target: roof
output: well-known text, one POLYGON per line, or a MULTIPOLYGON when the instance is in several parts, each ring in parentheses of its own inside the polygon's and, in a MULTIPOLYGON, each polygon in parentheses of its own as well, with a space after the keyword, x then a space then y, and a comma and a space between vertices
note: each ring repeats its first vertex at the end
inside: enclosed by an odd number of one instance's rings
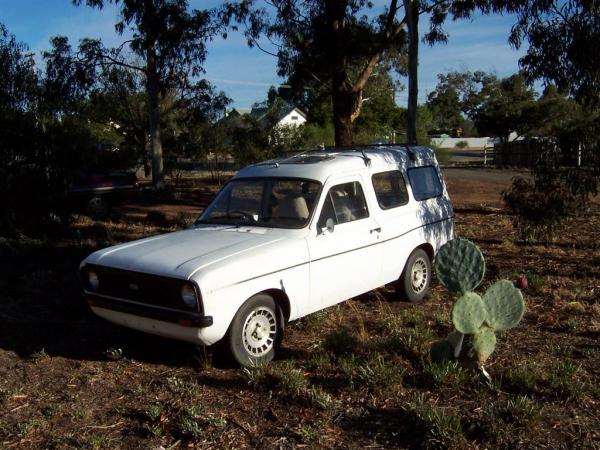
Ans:
POLYGON ((319 151, 307 152, 290 157, 286 157, 263 162, 243 168, 234 178, 259 177, 281 177, 313 179, 323 183, 333 174, 339 175, 355 173, 367 169, 371 174, 396 168, 404 168, 437 164, 434 151, 428 148, 420 146, 390 145, 383 146, 375 145, 362 147, 334 148, 319 151))
POLYGON ((252 110, 249 108, 234 108, 228 113, 231 114, 235 113, 241 116, 245 115, 250 114, 252 110))

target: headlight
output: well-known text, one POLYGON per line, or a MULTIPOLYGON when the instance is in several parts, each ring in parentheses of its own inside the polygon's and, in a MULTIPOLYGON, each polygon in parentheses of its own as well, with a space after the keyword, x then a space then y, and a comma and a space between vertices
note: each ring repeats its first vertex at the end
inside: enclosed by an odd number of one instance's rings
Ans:
POLYGON ((90 271, 88 274, 88 284, 91 289, 95 291, 98 289, 99 285, 99 280, 98 276, 94 271, 90 271))
POLYGON ((183 302, 187 307, 192 308, 196 306, 197 302, 196 294, 194 289, 191 285, 187 285, 187 284, 182 287, 181 292, 181 298, 183 302))

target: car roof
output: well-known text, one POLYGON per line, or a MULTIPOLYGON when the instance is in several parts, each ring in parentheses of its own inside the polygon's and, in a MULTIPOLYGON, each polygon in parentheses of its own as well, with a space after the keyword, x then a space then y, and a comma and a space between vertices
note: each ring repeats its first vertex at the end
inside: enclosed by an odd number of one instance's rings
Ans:
POLYGON ((362 171, 373 173, 390 170, 431 165, 437 165, 434 151, 428 147, 420 146, 399 145, 378 145, 342 148, 331 148, 301 153, 290 157, 279 158, 251 165, 240 170, 234 178, 272 177, 313 179, 323 183, 333 174, 340 175, 362 171))

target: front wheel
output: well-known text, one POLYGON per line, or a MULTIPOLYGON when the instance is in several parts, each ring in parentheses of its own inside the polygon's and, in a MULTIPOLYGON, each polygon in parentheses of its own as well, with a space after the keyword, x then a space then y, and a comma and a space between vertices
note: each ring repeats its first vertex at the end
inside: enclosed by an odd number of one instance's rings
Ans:
POLYGON ((245 367, 267 363, 273 359, 277 345, 281 340, 283 329, 280 319, 281 315, 273 298, 265 294, 258 294, 246 301, 237 312, 231 324, 226 337, 229 350, 235 362, 240 365, 245 367))
POLYGON ((422 248, 416 248, 410 255, 407 261, 397 287, 400 294, 409 301, 414 303, 422 301, 426 294, 430 285, 431 277, 431 262, 427 253, 422 248))

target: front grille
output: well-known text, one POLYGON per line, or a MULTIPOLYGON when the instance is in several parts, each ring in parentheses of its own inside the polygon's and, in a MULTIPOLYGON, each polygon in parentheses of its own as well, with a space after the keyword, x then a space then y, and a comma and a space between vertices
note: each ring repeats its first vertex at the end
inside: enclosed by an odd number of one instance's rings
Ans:
POLYGON ((191 309, 186 307, 181 300, 181 288, 187 281, 137 272, 94 265, 86 265, 82 272, 82 281, 88 290, 87 276, 88 272, 93 270, 98 276, 99 282, 99 289, 93 293, 134 301, 151 305, 187 311, 201 312, 197 308, 191 309))

